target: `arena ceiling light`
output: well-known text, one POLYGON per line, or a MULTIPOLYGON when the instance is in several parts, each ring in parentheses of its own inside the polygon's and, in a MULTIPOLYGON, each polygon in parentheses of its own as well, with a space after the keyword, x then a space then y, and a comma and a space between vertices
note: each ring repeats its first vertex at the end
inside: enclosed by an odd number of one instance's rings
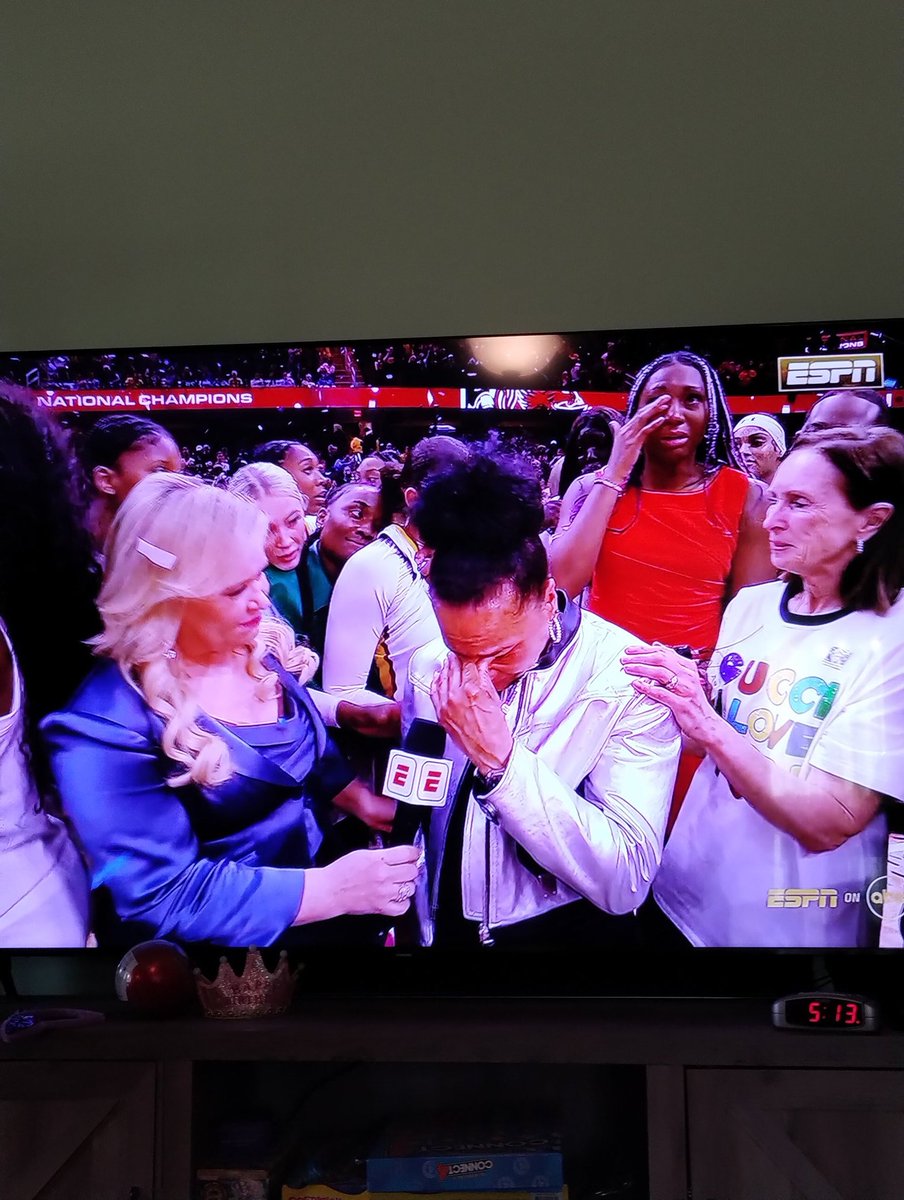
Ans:
POLYGON ((486 373, 503 378, 526 380, 546 369, 549 365, 564 349, 564 342, 559 335, 550 334, 482 337, 467 339, 467 345, 470 353, 486 373))

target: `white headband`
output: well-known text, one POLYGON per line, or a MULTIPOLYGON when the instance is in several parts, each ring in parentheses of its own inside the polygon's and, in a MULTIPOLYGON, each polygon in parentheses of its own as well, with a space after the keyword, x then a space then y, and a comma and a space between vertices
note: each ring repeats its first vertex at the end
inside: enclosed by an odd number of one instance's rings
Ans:
POLYGON ((771 438, 782 456, 786 453, 786 436, 783 428, 777 420, 768 414, 751 414, 743 417, 735 424, 734 429, 735 435, 743 429, 752 427, 762 430, 771 438))

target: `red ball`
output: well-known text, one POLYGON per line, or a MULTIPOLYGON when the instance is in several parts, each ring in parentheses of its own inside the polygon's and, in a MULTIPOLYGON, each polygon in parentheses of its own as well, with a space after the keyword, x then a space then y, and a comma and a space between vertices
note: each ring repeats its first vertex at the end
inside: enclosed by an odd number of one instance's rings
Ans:
POLYGON ((117 996, 142 1012, 156 1016, 173 1015, 184 1011, 196 1002, 196 987, 191 963, 185 951, 177 944, 164 940, 152 940, 135 945, 122 959, 116 968, 115 983, 117 996))

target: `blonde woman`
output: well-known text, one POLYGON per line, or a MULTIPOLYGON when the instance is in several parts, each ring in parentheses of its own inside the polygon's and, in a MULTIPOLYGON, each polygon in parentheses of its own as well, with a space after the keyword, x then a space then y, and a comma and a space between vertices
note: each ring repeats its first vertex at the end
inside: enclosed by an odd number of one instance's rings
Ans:
MULTIPOLYGON (((309 538, 304 517, 308 501, 291 474, 283 468, 268 462, 253 462, 237 470, 228 483, 228 490, 257 506, 267 518, 266 554, 270 604, 292 627, 298 640, 310 645, 321 658, 329 603, 336 577, 350 555, 373 540, 380 495, 375 489, 353 483, 334 489, 323 512, 322 530, 309 538)), ((316 686, 308 691, 325 723, 370 737, 386 738, 396 732, 397 721, 393 708, 378 697, 366 697, 367 702, 341 700, 320 690, 319 667, 311 674, 316 686)))
POLYGON ((297 570, 307 538, 305 519, 307 501, 291 474, 283 468, 268 462, 253 462, 239 469, 228 482, 228 490, 253 502, 267 517, 267 534, 265 544, 267 563, 265 572, 270 585, 270 600, 273 605, 289 622, 297 634, 303 634, 303 605, 297 570))
POLYGON ((89 859, 95 902, 95 926, 101 943, 116 944, 151 936, 238 946, 284 941, 292 928, 350 914, 401 915, 408 907, 418 869, 414 847, 355 851, 325 866, 317 866, 323 826, 336 809, 353 813, 377 830, 390 828, 394 805, 358 782, 331 742, 302 684, 317 660, 269 610, 265 571, 267 520, 255 505, 191 477, 159 472, 138 484, 118 512, 108 542, 108 569, 98 602, 105 629, 95 640, 95 652, 103 659, 64 711, 49 716, 43 726, 61 798, 89 859))

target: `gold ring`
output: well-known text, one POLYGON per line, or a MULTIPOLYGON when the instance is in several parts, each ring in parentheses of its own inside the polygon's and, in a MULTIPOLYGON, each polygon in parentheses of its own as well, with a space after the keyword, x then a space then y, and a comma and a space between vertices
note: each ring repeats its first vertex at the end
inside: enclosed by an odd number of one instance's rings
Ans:
POLYGON ((674 690, 677 683, 678 683, 679 677, 677 673, 673 673, 669 679, 662 686, 668 690, 674 690))

